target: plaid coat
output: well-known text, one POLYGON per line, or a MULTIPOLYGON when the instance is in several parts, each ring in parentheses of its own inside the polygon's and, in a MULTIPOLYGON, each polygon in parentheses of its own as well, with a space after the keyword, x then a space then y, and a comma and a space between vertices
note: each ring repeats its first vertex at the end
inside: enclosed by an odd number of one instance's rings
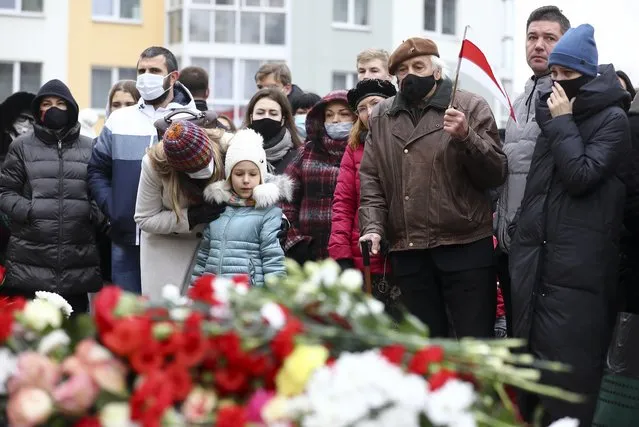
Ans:
POLYGON ((347 93, 344 89, 330 92, 308 112, 306 124, 307 134, 307 142, 299 149, 296 157, 288 166, 285 173, 293 180, 295 187, 292 202, 282 203, 282 210, 291 224, 285 244, 285 252, 297 244, 304 241, 311 243, 310 259, 323 259, 328 257, 328 242, 331 230, 331 215, 333 195, 335 189, 340 168, 340 164, 346 148, 347 140, 334 140, 328 137, 324 128, 324 112, 327 105, 333 101, 339 100, 347 104, 347 93))

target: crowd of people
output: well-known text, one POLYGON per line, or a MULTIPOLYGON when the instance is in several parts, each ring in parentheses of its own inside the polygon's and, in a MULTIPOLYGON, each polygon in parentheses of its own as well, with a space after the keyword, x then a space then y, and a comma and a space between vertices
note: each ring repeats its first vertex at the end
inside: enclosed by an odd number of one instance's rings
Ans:
POLYGON ((155 300, 168 282, 186 289, 198 276, 247 274, 253 286, 263 286, 271 275, 285 275, 284 257, 303 262, 331 257, 344 269, 364 269, 362 242, 369 243, 373 291, 394 316, 401 305, 428 325, 431 337, 493 337, 502 335, 527 339, 527 350, 539 359, 568 363, 572 372, 544 376, 544 382, 586 395, 585 402, 577 404, 521 393, 518 402, 524 419, 530 420, 539 404, 544 408, 544 425, 568 415, 590 426, 617 312, 637 312, 639 269, 639 100, 628 76, 610 64, 600 65, 592 25, 573 26, 557 7, 547 5, 532 12, 526 25, 526 57, 533 75, 513 105, 514 111, 502 138, 489 104, 479 95, 456 89, 442 62, 436 41, 415 36, 404 41, 390 54, 380 49, 366 49, 355 58, 357 86, 319 96, 294 85, 289 68, 282 63, 265 63, 255 75, 256 90, 240 126, 212 111, 208 72, 195 66, 180 69, 174 55, 163 47, 149 47, 137 59, 138 80, 119 82, 109 91, 105 125, 94 140, 81 133, 78 105, 68 87, 58 79, 45 83, 37 94, 16 93, 0 104, 0 145, 3 161, 0 173, 1 259, 6 271, 0 294, 32 297, 37 290, 57 291, 79 312, 89 310, 88 295, 108 282, 155 300))

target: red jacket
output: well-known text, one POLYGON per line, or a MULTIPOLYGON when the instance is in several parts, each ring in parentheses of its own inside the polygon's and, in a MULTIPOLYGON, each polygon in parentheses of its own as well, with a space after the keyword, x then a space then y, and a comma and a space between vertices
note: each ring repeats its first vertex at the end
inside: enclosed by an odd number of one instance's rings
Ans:
MULTIPOLYGON (((341 162, 332 204, 332 225, 328 248, 329 256, 334 259, 353 259, 356 268, 363 270, 363 263, 359 240, 360 235, 359 230, 358 212, 360 197, 360 183, 359 170, 364 151, 364 146, 362 142, 355 151, 348 145, 341 162)), ((371 273, 380 275, 384 273, 382 256, 371 256, 371 273)), ((390 271, 387 265, 387 275, 390 271)))

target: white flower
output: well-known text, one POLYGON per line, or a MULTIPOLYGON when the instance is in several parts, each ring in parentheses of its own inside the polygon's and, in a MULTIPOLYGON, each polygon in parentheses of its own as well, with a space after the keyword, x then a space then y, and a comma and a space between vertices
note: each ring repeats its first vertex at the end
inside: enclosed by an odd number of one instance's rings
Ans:
POLYGON ((176 307, 178 308, 174 308, 169 311, 169 315, 171 319, 178 322, 182 322, 186 320, 192 311, 188 308, 184 307, 176 307))
POLYGON ((162 289, 162 296, 163 300, 176 304, 179 302, 181 296, 180 289, 176 285, 170 284, 166 284, 162 289))
POLYGON ((42 291, 36 291, 35 295, 37 299, 42 299, 50 302, 64 313, 67 318, 72 314, 73 310, 72 306, 61 296, 59 294, 50 292, 42 291))
POLYGON ((10 377, 16 373, 17 367, 17 358, 6 348, 0 348, 0 395, 5 395, 7 392, 6 387, 6 383, 10 377))
POLYGON ((467 426, 468 413, 476 399, 474 390, 472 384, 456 379, 448 380, 445 385, 436 391, 430 393, 427 400, 426 409, 426 413, 430 421, 436 425, 449 426, 467 426))
POLYGON ((23 323, 29 328, 39 332, 50 326, 54 328, 59 328, 62 323, 62 313, 60 309, 49 301, 45 299, 34 299, 27 303, 22 314, 23 323))
POLYGON ((301 416, 303 427, 338 426, 367 427, 393 425, 408 427, 419 427, 419 415, 423 412, 428 396, 428 386, 421 376, 403 373, 402 369, 390 363, 376 351, 370 351, 358 354, 343 353, 331 368, 327 366, 318 369, 309 380, 305 394, 291 399, 286 407, 288 417, 292 419, 301 416), (376 419, 371 417, 373 411, 381 411, 376 419))
POLYGON ((57 348, 60 347, 69 345, 71 341, 70 338, 65 331, 61 330, 54 330, 45 336, 41 339, 38 345, 38 353, 45 355, 47 355, 57 348))
POLYGON ((263 305, 260 311, 261 316, 268 322, 270 326, 276 330, 280 329, 285 326, 286 321, 286 317, 284 312, 281 307, 277 304, 272 302, 268 302, 263 305))
POLYGON ((333 260, 329 258, 322 263, 318 272, 319 277, 318 279, 320 283, 329 288, 333 287, 337 283, 341 270, 338 263, 333 260))
POLYGON ((346 269, 341 275, 339 280, 342 287, 351 292, 354 292, 362 289, 363 280, 362 278, 362 274, 359 270, 353 269, 346 269))
POLYGON ((563 418, 558 420, 551 424, 549 427, 577 427, 579 426, 579 422, 577 419, 566 417, 563 418))
POLYGON ((384 312, 385 307, 383 303, 376 299, 368 296, 364 302, 357 303, 353 308, 352 317, 359 317, 369 315, 378 315, 384 312))
POLYGON ((99 413, 99 418, 100 422, 103 427, 115 427, 130 426, 130 408, 128 403, 120 402, 119 403, 113 402, 105 405, 99 413))

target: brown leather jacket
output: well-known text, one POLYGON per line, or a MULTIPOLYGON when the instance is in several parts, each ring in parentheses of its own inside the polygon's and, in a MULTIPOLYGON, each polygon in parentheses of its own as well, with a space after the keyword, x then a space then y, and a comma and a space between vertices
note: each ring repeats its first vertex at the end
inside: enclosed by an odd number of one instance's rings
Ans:
POLYGON ((465 113, 471 131, 466 140, 454 140, 443 129, 443 117, 452 93, 452 81, 444 78, 433 96, 416 109, 406 106, 401 94, 383 101, 375 109, 369 119, 370 130, 360 168, 361 196, 359 215, 361 235, 373 232, 389 240, 391 251, 432 248, 437 246, 470 243, 492 235, 492 208, 488 189, 499 186, 505 181, 507 166, 506 157, 502 151, 496 124, 489 106, 481 96, 458 90, 453 107, 465 113))

